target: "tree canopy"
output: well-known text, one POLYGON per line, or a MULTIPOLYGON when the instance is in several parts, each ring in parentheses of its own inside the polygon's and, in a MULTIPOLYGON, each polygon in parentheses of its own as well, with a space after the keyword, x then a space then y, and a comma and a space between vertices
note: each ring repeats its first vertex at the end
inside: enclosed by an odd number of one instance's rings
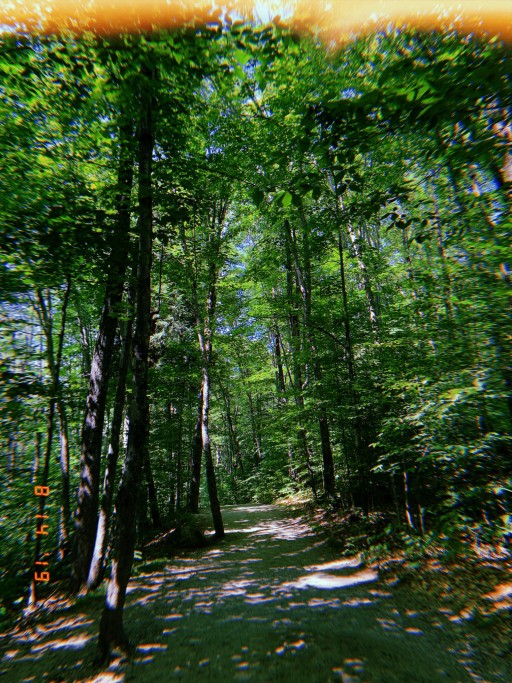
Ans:
POLYGON ((409 538, 501 542, 510 532, 512 386, 510 237, 512 230, 512 92, 510 47, 501 41, 458 32, 397 28, 380 29, 330 50, 315 34, 302 35, 274 23, 259 25, 217 21, 126 33, 2 33, 0 65, 0 223, 2 234, 1 439, 6 456, 1 470, 5 568, 1 576, 5 612, 29 590, 32 607, 54 579, 71 577, 74 592, 93 590, 111 567, 101 634, 102 653, 125 641, 121 612, 135 552, 152 533, 209 503, 216 537, 223 537, 222 505, 238 503, 262 503, 300 494, 321 505, 384 515, 387 533, 409 538))

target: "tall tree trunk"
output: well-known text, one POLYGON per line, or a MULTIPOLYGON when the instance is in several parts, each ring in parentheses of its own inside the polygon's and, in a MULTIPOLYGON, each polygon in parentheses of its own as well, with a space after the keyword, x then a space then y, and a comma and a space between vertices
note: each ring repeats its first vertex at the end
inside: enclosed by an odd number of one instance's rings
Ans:
POLYGON ((338 243, 340 276, 342 296, 345 338, 345 353, 349 383, 349 392, 354 420, 354 456, 357 474, 357 479, 351 487, 350 495, 355 505, 359 507, 365 507, 367 487, 367 475, 363 461, 364 441, 364 430, 360 412, 358 391, 355 386, 355 369, 348 302, 345 273, 343 241, 340 229, 338 235, 338 243))
POLYGON ((147 489, 147 495, 151 517, 151 521, 153 528, 157 529, 161 527, 161 520, 158 505, 157 495, 151 465, 151 463, 146 440, 146 446, 144 454, 144 472, 147 489))
POLYGON ((130 414, 127 451, 121 480, 116 500, 116 526, 114 534, 112 567, 104 608, 100 624, 99 643, 100 657, 106 659, 112 646, 128 647, 128 643, 123 628, 123 609, 133 561, 136 533, 136 515, 138 494, 143 465, 144 450, 148 434, 148 379, 149 341, 151 325, 151 290, 150 285, 152 245, 152 170, 153 138, 151 90, 154 77, 152 70, 144 65, 141 71, 141 110, 139 126, 139 218, 138 222, 139 242, 137 276, 136 319, 133 346, 133 393, 129 410, 130 414))
POLYGON ((97 587, 103 579, 105 568, 105 557, 107 546, 108 531, 110 522, 116 472, 120 446, 121 433, 123 422, 123 414, 125 403, 127 378, 132 344, 133 310, 135 296, 134 285, 130 282, 128 300, 129 316, 127 320, 123 337, 117 386, 111 427, 110 440, 104 477, 101 505, 98 521, 94 551, 87 580, 87 589, 91 590, 97 587))
POLYGON ((202 455, 202 436, 201 427, 202 421, 203 399, 202 388, 198 398, 198 403, 197 416, 192 443, 190 466, 190 480, 187 505, 187 511, 193 513, 197 513, 199 509, 200 483, 202 455))
POLYGON ((61 504, 59 524, 58 556, 61 561, 68 555, 69 547, 70 502, 69 455, 69 449, 68 426, 66 411, 64 403, 60 397, 56 403, 56 409, 59 427, 59 459, 61 474, 61 504))
POLYGON ((202 392, 201 433, 207 480, 208 491, 216 538, 223 538, 225 534, 217 488, 215 470, 211 450, 211 443, 209 431, 210 390, 211 384, 210 369, 212 354, 212 343, 215 326, 215 313, 217 298, 217 280, 220 266, 219 262, 222 240, 221 233, 228 206, 228 199, 221 199, 213 204, 209 230, 207 259, 208 271, 208 290, 205 307, 204 318, 201 325, 198 305, 196 305, 198 337, 202 366, 202 392))
MULTIPOLYGON (((289 310, 289 322, 291 341, 291 345, 294 397, 295 403, 299 411, 299 419, 301 423, 304 418, 305 405, 303 392, 304 388, 301 365, 298 359, 301 348, 301 344, 297 306, 295 299, 295 279, 293 273, 290 232, 289 224, 286 220, 285 227, 286 260, 285 261, 287 281, 287 295, 289 310)), ((302 454, 302 460, 308 474, 309 484, 315 499, 317 494, 314 474, 311 463, 311 457, 306 430, 300 423, 296 433, 299 446, 299 450, 302 454)))
MULTIPOLYGON (((176 513, 180 511, 182 506, 183 489, 182 462, 183 432, 183 414, 185 387, 183 385, 183 393, 179 403, 175 406, 171 403, 168 404, 168 410, 167 415, 169 422, 169 429, 171 436, 169 443, 169 482, 170 488, 168 509, 170 518, 173 519, 176 513), (178 425, 178 432, 175 436, 175 423, 177 419, 178 425)), ((199 448, 199 457, 201 457, 201 448, 199 448)))
POLYGON ((211 443, 209 431, 209 415, 210 383, 209 368, 208 363, 203 363, 203 373, 202 394, 203 398, 202 407, 202 417, 201 424, 202 444, 204 456, 210 505, 214 526, 216 538, 221 539, 225 534, 220 505, 218 496, 215 472, 211 450, 211 443))
POLYGON ((82 431, 80 470, 80 481, 77 506, 73 572, 73 581, 78 592, 86 585, 94 549, 97 529, 103 428, 109 373, 118 318, 122 297, 129 251, 130 207, 130 197, 133 178, 132 127, 130 122, 121 127, 120 134, 121 147, 118 176, 117 216, 116 231, 109 259, 108 276, 106 285, 98 335, 93 352, 88 393, 82 431))
MULTIPOLYGON (((285 391, 286 390, 282 359, 282 354, 281 352, 282 344, 276 315, 274 313, 273 318, 273 331, 271 332, 273 340, 274 354, 274 358, 276 369, 276 388, 279 402, 286 402, 285 391)), ((277 295, 275 288, 272 288, 272 297, 274 303, 277 295)))
MULTIPOLYGON (((241 447, 236 432, 231 413, 231 399, 227 388, 220 386, 221 391, 223 396, 226 409, 226 418, 230 439, 232 445, 234 456, 234 464, 235 468, 240 468, 240 470, 243 474, 243 459, 241 447)), ((243 377, 243 370, 242 375, 243 377)))
POLYGON ((254 465, 258 467, 263 458, 262 454, 260 425, 255 412, 252 395, 249 389, 246 393, 248 399, 251 427, 255 450, 254 451, 254 465))
POLYGON ((182 507, 182 501, 183 495, 182 490, 183 486, 182 465, 182 450, 183 438, 184 406, 184 400, 182 399, 178 405, 178 432, 176 456, 176 488, 175 501, 176 509, 179 513, 182 507))
POLYGON ((210 282, 206 305, 206 312, 202 332, 198 333, 202 362, 202 401, 201 424, 202 447, 204 456, 210 505, 216 538, 224 538, 224 529, 217 489, 215 471, 212 456, 209 429, 210 385, 210 368, 212 348, 212 341, 216 301, 216 287, 218 247, 211 256, 209 268, 210 282))
POLYGON ((310 227, 301 207, 300 213, 303 232, 303 240, 304 266, 301 267, 295 235, 293 229, 289 229, 289 238, 295 265, 296 274, 302 296, 304 313, 304 325, 308 354, 312 368, 314 380, 313 391, 320 405, 318 418, 321 441, 323 482, 325 495, 334 499, 336 495, 334 463, 330 439, 330 433, 327 413, 322 403, 322 371, 318 358, 315 339, 311 324, 312 310, 312 286, 310 248, 310 227))

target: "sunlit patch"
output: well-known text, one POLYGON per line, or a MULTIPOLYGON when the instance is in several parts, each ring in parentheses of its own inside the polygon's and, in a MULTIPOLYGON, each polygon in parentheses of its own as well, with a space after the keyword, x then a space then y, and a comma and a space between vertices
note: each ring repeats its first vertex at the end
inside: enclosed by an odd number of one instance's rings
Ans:
POLYGON ((357 674, 363 673, 363 662, 359 659, 348 658, 344 660, 343 666, 333 667, 332 669, 332 673, 340 677, 343 683, 360 683, 361 680, 357 674))
POLYGON ((454 615, 453 614, 453 610, 449 608, 441 608, 440 607, 439 612, 446 616, 454 615))
POLYGON ((162 635, 166 635, 167 636, 172 635, 176 633, 178 629, 176 628, 172 629, 163 629, 162 631, 162 635))
POLYGON ((291 619, 286 618, 275 620, 274 620, 272 624, 273 627, 276 628, 283 626, 288 627, 286 626, 290 626, 294 623, 290 620, 291 619))
POLYGON ((396 622, 392 620, 388 619, 381 618, 377 618, 377 622, 381 625, 384 630, 391 631, 395 631, 399 629, 399 628, 396 622))
POLYGON ((373 597, 386 598, 391 598, 393 594, 387 591, 374 590, 370 590, 369 592, 373 597))
MULTIPOLYGON (((351 665, 348 663, 343 667, 336 667, 332 668, 332 673, 337 676, 341 678, 342 683, 360 683, 361 680, 358 675, 354 676, 351 674, 356 674, 362 671, 362 667, 355 666, 351 669, 351 665), (347 673, 347 667, 349 670, 347 673)), ((353 660, 346 660, 346 662, 349 662, 353 660)))
POLYGON ((361 562, 360 558, 355 557, 353 558, 347 558, 324 563, 323 564, 313 565, 305 567, 306 571, 318 571, 322 572, 328 570, 342 570, 352 568, 357 568, 361 566, 361 562))
POLYGON ((343 606, 358 607, 364 605, 369 605, 374 603, 371 602, 373 601, 368 598, 354 598, 343 601, 343 606))
POLYGON ((137 651, 139 651, 143 653, 148 652, 162 650, 167 650, 168 646, 165 644, 151 643, 153 644, 142 644, 137 646, 137 651))
POLYGON ((46 641, 38 645, 32 645, 31 651, 35 653, 44 650, 53 649, 51 650, 66 649, 80 649, 84 647, 88 641, 90 641, 92 637, 91 635, 79 635, 81 636, 76 636, 66 639, 60 640, 46 641))
POLYGON ((308 607, 321 607, 338 608, 340 605, 340 600, 337 598, 331 599, 313 598, 308 601, 308 607))
POLYGON ((485 598, 494 602, 500 602, 512 599, 512 583, 505 583, 498 586, 491 592, 483 596, 485 598))
POLYGON ((117 673, 108 671, 105 671, 91 678, 88 678, 83 681, 83 683, 122 683, 125 679, 125 675, 121 673, 117 673))
POLYGON ((364 583, 372 582, 378 579, 378 574, 371 569, 367 569, 348 576, 337 576, 322 572, 312 574, 304 576, 293 582, 287 582, 282 586, 301 589, 306 588, 333 589, 340 588, 344 588, 364 583))
POLYGON ((235 581, 231 581, 224 584, 221 589, 221 596, 232 596, 245 595, 249 587, 254 585, 257 582, 253 580, 239 580, 235 581))
POLYGON ((404 630, 408 633, 415 635, 423 635, 423 631, 421 629, 410 627, 408 627, 404 630))
POLYGON ((163 617, 162 618, 167 621, 171 621, 178 620, 183 618, 183 614, 177 613, 172 613, 163 617))
POLYGON ((44 625, 39 624, 32 630, 26 630, 21 633, 15 634, 14 638, 17 642, 24 643, 31 643, 40 640, 41 636, 51 635, 55 635, 57 631, 63 630, 68 631, 75 629, 80 629, 93 624, 93 621, 84 614, 80 614, 73 617, 62 617, 54 621, 44 625))
POLYGON ((4 655, 4 659, 11 659, 15 657, 20 651, 21 650, 7 650, 4 655))

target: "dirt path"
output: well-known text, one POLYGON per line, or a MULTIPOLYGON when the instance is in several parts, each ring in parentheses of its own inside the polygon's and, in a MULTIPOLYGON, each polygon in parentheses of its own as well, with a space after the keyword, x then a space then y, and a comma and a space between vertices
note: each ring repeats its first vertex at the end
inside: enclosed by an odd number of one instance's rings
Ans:
POLYGON ((60 611, 23 629, 10 640, 0 668, 0 682, 80 681, 114 683, 125 681, 151 682, 184 681, 287 683, 414 683, 446 681, 507 681, 501 677, 480 678, 472 673, 471 652, 455 653, 454 640, 461 640, 464 628, 414 607, 414 595, 398 597, 375 573, 337 555, 303 520, 288 509, 275 506, 246 506, 223 508, 227 537, 221 544, 168 561, 150 564, 130 582, 125 618, 127 634, 139 645, 132 663, 116 658, 103 674, 94 673, 90 663, 95 657, 98 618, 102 604, 101 595, 85 598, 66 611, 60 611))

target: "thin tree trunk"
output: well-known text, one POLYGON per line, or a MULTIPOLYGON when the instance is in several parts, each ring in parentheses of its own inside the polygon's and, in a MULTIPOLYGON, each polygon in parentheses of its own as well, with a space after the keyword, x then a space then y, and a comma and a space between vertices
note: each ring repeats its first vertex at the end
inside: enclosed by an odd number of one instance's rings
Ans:
POLYGON ((59 458, 61 474, 61 503, 59 529, 59 542, 58 555, 60 560, 67 556, 69 549, 70 498, 69 463, 70 465, 68 426, 65 405, 62 399, 62 389, 60 381, 60 372, 62 361, 65 327, 68 307, 71 291, 71 278, 69 273, 66 278, 66 287, 61 310, 61 325, 59 333, 57 348, 57 356, 54 368, 55 375, 54 381, 57 397, 56 406, 59 424, 59 437, 60 445, 59 458))
POLYGON ((108 274, 100 323, 92 358, 88 393, 82 431, 80 470, 80 481, 77 506, 73 574, 73 581, 77 592, 86 585, 94 549, 97 529, 103 428, 110 366, 123 291, 129 250, 130 210, 130 197, 133 178, 133 163, 131 145, 132 125, 127 123, 120 130, 121 148, 118 176, 119 193, 117 197, 117 228, 109 259, 108 274))
MULTIPOLYGON (((182 507, 183 495, 182 451, 183 441, 184 409, 186 386, 185 388, 185 381, 182 385, 182 390, 181 399, 175 407, 172 403, 168 403, 168 415, 170 436, 169 443, 169 482, 170 490, 168 502, 168 515, 170 519, 174 518, 176 513, 180 511, 182 507), (177 435, 175 435, 175 423, 177 419, 177 435)), ((201 447, 199 453, 201 456, 201 447)))
POLYGON ((123 628, 123 609, 133 561, 136 533, 136 519, 137 501, 143 465, 144 450, 148 434, 148 379, 149 341, 151 325, 151 289, 152 221, 152 170, 153 138, 151 90, 154 75, 149 67, 143 66, 141 72, 141 112, 139 126, 139 218, 138 222, 139 242, 137 276, 136 319, 133 346, 133 394, 129 410, 130 414, 127 451, 120 485, 116 500, 116 527, 114 533, 112 568, 103 612, 100 624, 99 643, 100 657, 105 660, 113 646, 129 647, 123 628))
POLYGON ((347 365, 349 384, 349 393, 354 419, 354 456, 357 474, 356 490, 351 489, 350 496, 357 507, 365 507, 364 501, 367 487, 366 482, 366 473, 364 469, 362 453, 364 440, 363 433, 364 432, 360 413, 358 393, 355 386, 355 370, 348 303, 345 273, 343 243, 341 230, 338 230, 338 243, 340 276, 342 296, 345 338, 345 354, 347 365))
POLYGON ((161 519, 159 511, 156 489, 153 476, 148 448, 146 446, 144 454, 144 471, 147 489, 147 496, 149 504, 149 508, 151 516, 151 520, 153 528, 157 529, 161 527, 161 519))
POLYGON ((181 511, 183 496, 182 456, 183 434, 183 423, 184 401, 181 400, 178 407, 179 415, 178 435, 177 446, 176 469, 176 509, 179 513, 180 509, 181 511))

